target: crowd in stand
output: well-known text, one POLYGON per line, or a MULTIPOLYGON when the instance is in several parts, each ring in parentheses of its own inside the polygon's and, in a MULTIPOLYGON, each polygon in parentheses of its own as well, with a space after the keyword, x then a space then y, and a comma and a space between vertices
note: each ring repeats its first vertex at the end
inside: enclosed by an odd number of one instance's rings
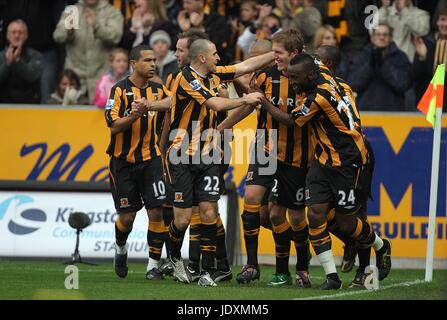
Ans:
POLYGON ((157 59, 157 76, 154 81, 164 82, 168 74, 179 69, 174 53, 178 33, 193 28, 205 31, 216 45, 222 64, 229 64, 246 59, 254 42, 260 39, 269 39, 280 30, 291 28, 301 30, 306 42, 306 51, 312 54, 321 45, 339 46, 342 52, 340 64, 335 73, 350 84, 356 93, 360 110, 383 111, 416 111, 416 106, 432 77, 436 66, 447 61, 447 0, 433 1, 399 0, 232 0, 88 0, 71 1, 19 0, 12 1, 0 0, 0 103, 54 104, 69 105, 92 104, 102 108, 106 103, 110 89, 115 82, 128 74, 128 51, 142 43, 151 45, 157 59))

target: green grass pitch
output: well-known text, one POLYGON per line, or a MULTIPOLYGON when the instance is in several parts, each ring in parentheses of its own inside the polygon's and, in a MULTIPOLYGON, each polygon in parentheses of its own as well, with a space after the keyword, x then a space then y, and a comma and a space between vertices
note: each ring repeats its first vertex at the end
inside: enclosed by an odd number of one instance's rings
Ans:
MULTIPOLYGON (((79 269, 79 290, 66 290, 64 284, 68 274, 64 273, 66 266, 60 262, 0 260, 0 299, 85 299, 89 300, 104 299, 125 299, 138 300, 142 299, 159 300, 267 300, 314 299, 387 299, 447 299, 447 270, 434 270, 433 283, 424 283, 424 270, 411 270, 393 269, 388 278, 380 283, 380 289, 376 291, 349 289, 348 285, 354 276, 354 271, 348 274, 340 273, 343 283, 342 289, 337 291, 322 291, 317 289, 318 285, 324 281, 323 269, 319 267, 311 267, 311 278, 314 288, 306 289, 297 289, 293 286, 274 288, 266 286, 275 268, 269 266, 261 266, 261 280, 253 282, 249 285, 238 285, 234 279, 230 282, 220 283, 214 288, 206 288, 200 287, 196 284, 183 284, 175 282, 169 276, 166 280, 157 282, 144 280, 146 264, 139 262, 129 262, 129 275, 124 279, 120 279, 113 273, 112 262, 103 262, 97 266, 77 265, 79 269)), ((233 276, 240 270, 240 266, 233 266, 233 276)))

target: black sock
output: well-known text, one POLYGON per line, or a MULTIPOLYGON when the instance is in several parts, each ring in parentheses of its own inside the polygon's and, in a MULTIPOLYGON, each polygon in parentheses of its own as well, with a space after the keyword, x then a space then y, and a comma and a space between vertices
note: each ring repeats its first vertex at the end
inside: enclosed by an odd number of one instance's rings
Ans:
POLYGON ((290 247, 291 247, 290 242, 292 237, 290 224, 286 219, 282 224, 277 226, 273 225, 273 230, 274 230, 273 234, 275 242, 276 267, 276 272, 284 274, 290 274, 288 266, 289 265, 290 247))
POLYGON ((309 228, 305 219, 301 224, 292 228, 292 238, 294 242, 297 256, 296 271, 308 271, 309 267, 310 257, 309 228))
POLYGON ((164 223, 163 221, 149 221, 148 231, 147 236, 147 240, 149 248, 149 258, 159 261, 161 257, 161 255, 163 244, 163 233, 165 232, 164 223))
POLYGON ((225 229, 221 220, 220 215, 218 215, 217 222, 217 244, 216 253, 217 265, 217 269, 223 271, 227 271, 230 269, 227 257, 226 243, 225 242, 226 238, 225 229))
POLYGON ((241 217, 242 217, 244 236, 247 254, 247 264, 257 266, 258 264, 258 240, 259 236, 260 222, 259 205, 252 205, 244 204, 244 211, 241 217))
POLYGON ((120 246, 122 246, 126 244, 128 237, 132 230, 132 227, 129 228, 123 225, 120 219, 118 218, 115 223, 115 236, 116 244, 120 246))
POLYGON ((367 268, 366 267, 370 265, 370 259, 371 251, 371 247, 366 247, 368 248, 359 248, 358 251, 359 265, 359 269, 363 271, 367 268))
POLYGON ((173 208, 171 207, 162 207, 163 213, 163 217, 165 229, 165 231, 163 234, 163 241, 165 245, 165 246, 168 258, 169 256, 170 249, 169 232, 169 226, 171 222, 173 219, 173 208))
POLYGON ((202 223, 201 229, 202 229, 200 250, 202 255, 202 271, 213 271, 215 264, 216 253, 217 239, 217 225, 215 220, 213 224, 208 224, 202 223))
POLYGON ((199 273, 200 269, 200 257, 201 249, 200 251, 201 239, 201 231, 202 227, 200 215, 199 213, 193 213, 191 218, 189 236, 189 266, 199 273))
POLYGON ((175 225, 174 220, 170 223, 169 230, 169 234, 171 245, 170 256, 175 258, 177 259, 181 259, 181 249, 184 235, 185 231, 182 231, 178 229, 175 225))

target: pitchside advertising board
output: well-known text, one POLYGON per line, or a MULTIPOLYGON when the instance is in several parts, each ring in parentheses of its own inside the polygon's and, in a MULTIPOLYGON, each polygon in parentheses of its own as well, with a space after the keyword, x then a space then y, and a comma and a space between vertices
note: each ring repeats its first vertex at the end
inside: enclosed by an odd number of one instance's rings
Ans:
MULTIPOLYGON (((93 223, 82 231, 80 238, 80 253, 82 257, 109 258, 114 257, 115 221, 117 217, 110 194, 94 193, 44 192, 0 192, 0 256, 19 257, 69 257, 74 250, 76 235, 76 230, 69 226, 68 219, 71 213, 77 211, 85 212, 93 223)), ((138 212, 131 234, 130 233, 128 240, 130 258, 148 258, 147 236, 148 220, 145 209, 138 212)), ((219 207, 223 224, 227 222, 226 205, 227 199, 225 195, 219 202, 219 207)), ((182 256, 187 257, 189 241, 185 241, 182 250, 182 256)), ((185 239, 189 237, 188 229, 185 239)), ((164 250, 163 256, 167 255, 164 250)))
MULTIPOLYGON (((393 243, 393 256, 405 258, 425 258, 428 218, 433 130, 421 114, 384 114, 362 114, 362 121, 368 138, 371 142, 376 154, 376 168, 373 183, 373 200, 368 203, 368 213, 375 229, 378 233, 391 239, 393 243)), ((108 158, 105 153, 109 140, 109 134, 102 111, 91 109, 22 108, 6 106, 0 109, 0 125, 5 133, 0 138, 0 147, 3 152, 0 161, 0 180, 104 181, 108 179, 108 158)), ((435 258, 447 260, 446 165, 447 120, 443 120, 441 155, 436 227, 435 258)), ((61 207, 81 208, 85 211, 103 213, 109 210, 109 218, 114 215, 113 204, 110 195, 95 195, 76 194, 61 202, 61 207)), ((244 164, 231 165, 225 179, 234 181, 240 196, 239 205, 242 210, 247 162, 246 157, 244 164)), ((36 248, 44 244, 43 237, 53 234, 59 225, 69 230, 68 222, 55 221, 58 209, 51 209, 52 225, 45 233, 35 232, 38 237, 29 242, 36 248)), ((259 251, 262 255, 274 255, 274 245, 270 231, 261 229, 259 251)), ((32 223, 47 228, 47 222, 38 221, 44 216, 36 211, 21 215, 23 206, 30 206, 31 202, 19 204, 17 198, 14 203, 19 213, 18 219, 31 220, 36 217, 32 223)), ((256 116, 252 114, 235 127, 244 130, 256 127, 256 116)), ((8 226, 11 220, 5 216, 0 219, 0 239, 11 235, 8 226)), ((61 239, 46 238, 46 246, 58 247, 61 239)), ((139 214, 142 226, 137 228, 146 232, 148 220, 144 214, 139 214)), ((15 194, 0 194, 0 207, 11 197, 20 196, 15 194)), ((341 243, 335 242, 334 251, 337 256, 342 254, 341 243)), ((113 224, 104 222, 104 230, 113 234, 113 224)), ((36 201, 46 206, 52 206, 51 202, 39 197, 36 201)), ((81 254, 87 254, 84 242, 81 238, 81 254)), ((100 226, 94 224, 83 231, 87 236, 87 232, 100 226)), ((62 246, 73 246, 73 237, 62 246)), ((22 245, 22 240, 14 240, 16 248, 22 245)), ((20 237, 33 237, 31 233, 20 237)), ((31 253, 33 249, 21 249, 31 253)), ((140 238, 142 244, 146 238, 140 238)))

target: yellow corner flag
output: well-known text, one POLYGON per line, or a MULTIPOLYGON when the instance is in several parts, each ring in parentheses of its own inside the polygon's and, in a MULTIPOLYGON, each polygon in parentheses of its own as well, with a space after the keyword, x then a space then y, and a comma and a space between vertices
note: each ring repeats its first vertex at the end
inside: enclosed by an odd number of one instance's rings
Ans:
POLYGON ((443 104, 445 73, 445 64, 440 64, 442 65, 438 65, 434 76, 422 98, 419 103, 417 107, 422 113, 426 114, 427 121, 431 123, 434 128, 435 122, 435 112, 436 108, 443 108, 443 104))

